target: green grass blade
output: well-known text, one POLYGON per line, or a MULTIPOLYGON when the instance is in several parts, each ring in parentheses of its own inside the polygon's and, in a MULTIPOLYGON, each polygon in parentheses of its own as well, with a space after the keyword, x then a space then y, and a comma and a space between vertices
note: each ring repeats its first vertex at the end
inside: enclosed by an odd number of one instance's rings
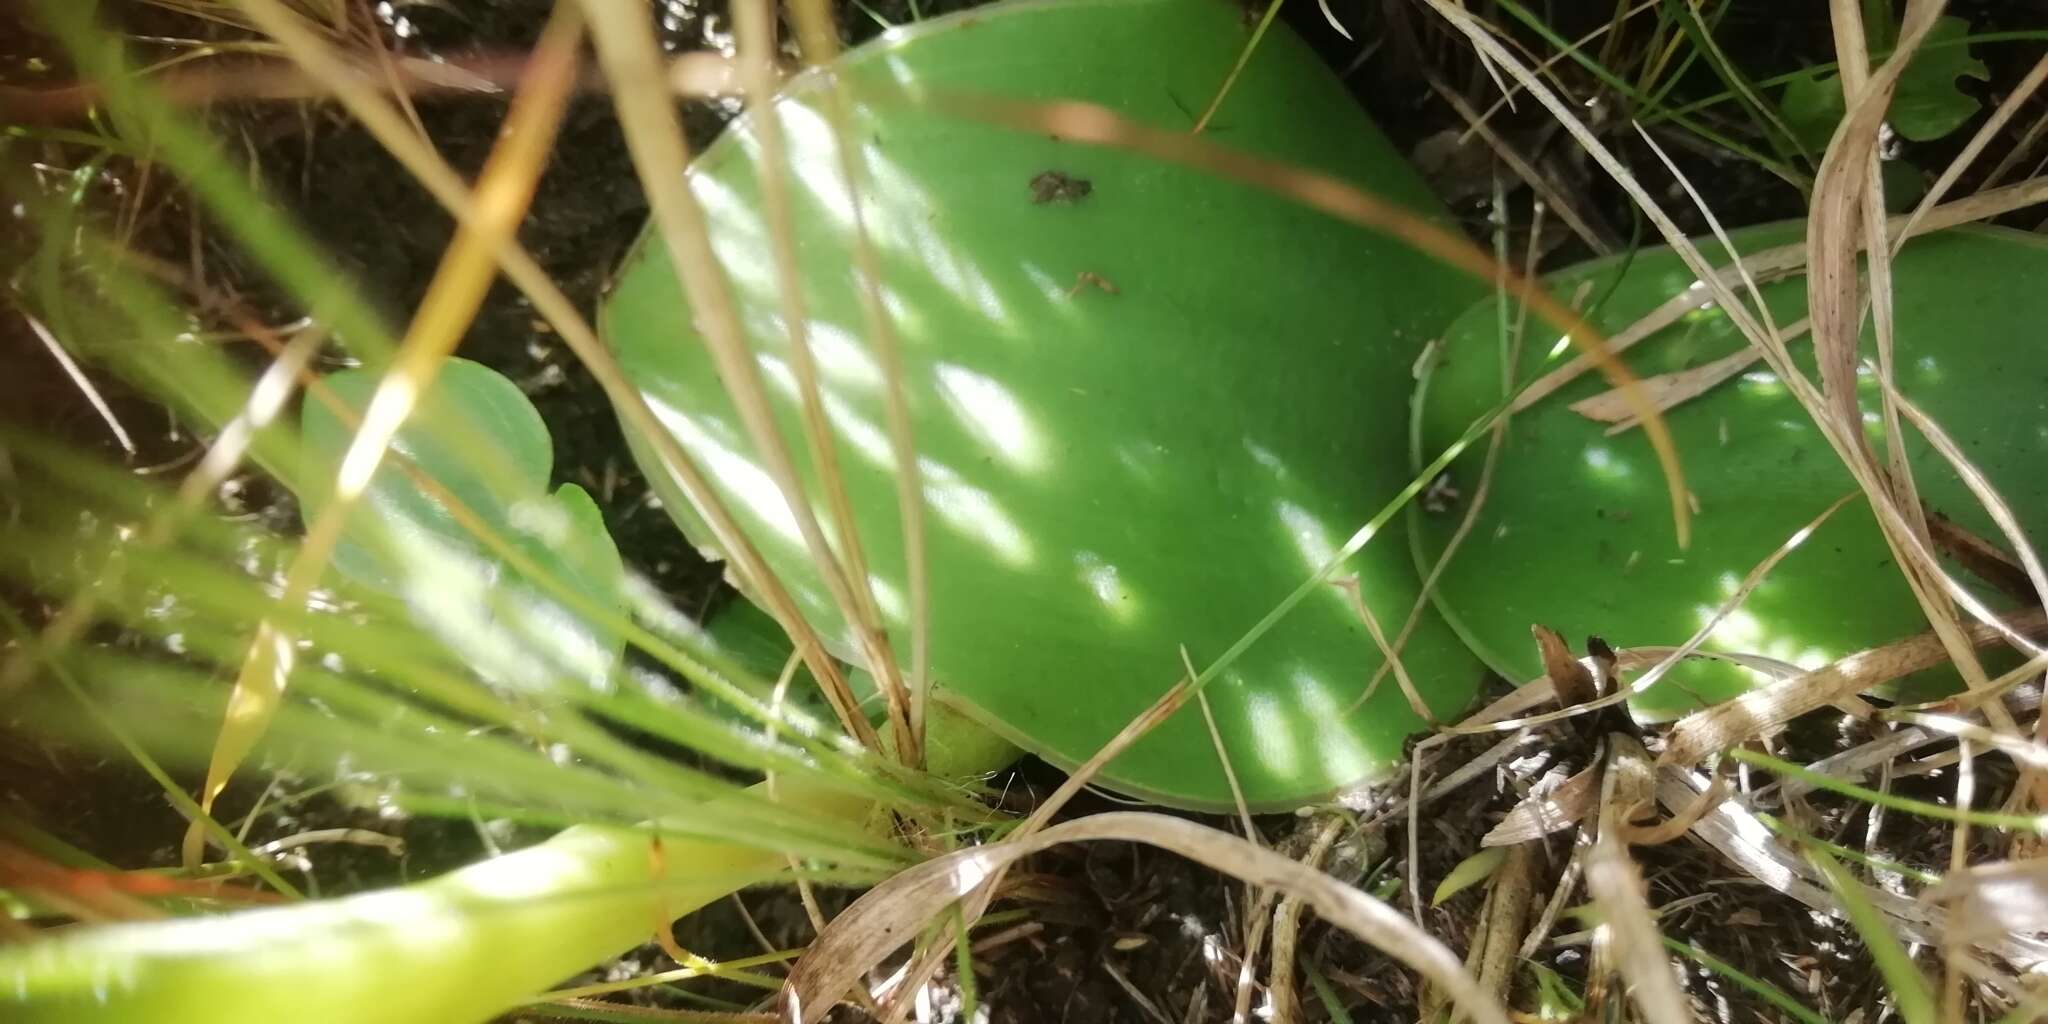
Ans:
POLYGON ((2048 815, 2033 815, 1963 810, 1868 789, 1753 750, 1735 748, 1727 753, 1735 759, 1770 771, 1784 777, 1798 779, 1820 788, 1872 804, 1916 815, 1942 820, 1996 828, 2040 833, 2048 830, 2048 815))
POLYGON ((1712 955, 1695 943, 1682 942, 1665 935, 1663 941, 1667 948, 1696 962, 1727 979, 1752 995, 1763 1000, 1803 1024, 1831 1024, 1827 1019, 1805 1006, 1773 984, 1755 977, 1712 955))
POLYGON ((1893 932, 1894 924, 1873 905, 1863 891, 1862 885, 1831 855, 1817 847, 1807 846, 1806 855, 1841 902, 1851 924, 1859 934, 1892 995, 1895 1008, 1905 1024, 1935 1024, 1938 1018, 1933 990, 1893 932))

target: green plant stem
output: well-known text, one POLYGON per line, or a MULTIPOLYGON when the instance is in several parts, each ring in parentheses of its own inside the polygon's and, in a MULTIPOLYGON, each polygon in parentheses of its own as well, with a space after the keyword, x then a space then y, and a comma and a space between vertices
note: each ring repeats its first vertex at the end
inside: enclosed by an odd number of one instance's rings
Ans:
POLYGON ((666 913, 681 914, 774 873, 783 863, 775 852, 694 842, 664 843, 664 860, 688 882, 655 878, 649 833, 580 825, 535 846, 404 889, 206 918, 89 928, 0 952, 0 983, 15 997, 4 1015, 16 1024, 191 1021, 233 1024, 269 1022, 375 1020, 396 1024, 439 1024, 486 1019, 568 976, 646 939, 666 913))
MULTIPOLYGON (((199 918, 72 929, 44 940, 0 949, 0 1018, 12 1024, 160 1024, 173 1021, 254 1024, 376 1021, 382 1024, 462 1024, 484 1020, 532 1000, 565 978, 649 939, 657 927, 746 886, 774 879, 789 867, 784 852, 733 843, 668 839, 655 851, 653 830, 578 825, 532 847, 466 867, 426 882, 357 896, 199 918)), ((937 704, 927 770, 943 779, 979 776, 1003 767, 1018 755, 1015 746, 937 704)), ((879 805, 828 788, 785 778, 773 798, 784 810, 821 818, 821 824, 870 824, 879 805)), ((765 782, 736 799, 768 799, 765 782)))
MULTIPOLYGON (((648 939, 657 927, 740 888, 776 877, 788 864, 780 851, 704 841, 664 841, 656 854, 651 831, 577 825, 534 847, 473 865, 416 885, 339 899, 201 918, 80 928, 0 952, 0 1016, 13 1024, 155 1024, 168 1021, 251 1024, 378 1021, 382 1024, 454 1024, 482 1020, 532 999, 547 987, 648 939)), ((787 809, 848 823, 867 822, 876 805, 785 780, 776 801, 787 809)), ((950 747, 965 757, 933 768, 963 775, 994 770, 1015 754, 1000 742, 950 747)))

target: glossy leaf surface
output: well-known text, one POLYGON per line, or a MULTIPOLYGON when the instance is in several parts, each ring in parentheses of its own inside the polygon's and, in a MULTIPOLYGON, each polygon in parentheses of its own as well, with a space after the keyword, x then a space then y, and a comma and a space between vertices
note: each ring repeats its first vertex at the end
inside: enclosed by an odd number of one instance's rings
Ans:
MULTIPOLYGON (((595 608, 620 612, 623 566, 595 502, 574 483, 547 491, 553 448, 545 425, 527 397, 509 380, 478 363, 450 359, 393 443, 398 458, 386 457, 354 512, 334 559, 336 569, 358 582, 405 600, 417 618, 491 682, 537 692, 565 682, 605 687, 624 643, 617 633, 540 578, 549 576, 595 608), (528 561, 537 575, 525 574, 480 539, 450 510, 451 497, 528 561)), ((308 523, 329 505, 329 491, 355 430, 323 403, 308 400, 302 418, 308 461, 301 505, 308 523)), ((326 388, 360 417, 379 381, 367 370, 350 370, 325 377, 326 388)))
MULTIPOLYGON (((1666 414, 1699 506, 1693 546, 1680 552, 1663 517, 1663 483, 1639 430, 1616 435, 1568 407, 1608 387, 1589 374, 1512 418, 1487 502, 1436 591, 1438 605, 1491 667, 1514 679, 1532 679, 1542 672, 1529 632, 1533 622, 1555 627, 1578 645, 1592 633, 1617 646, 1679 645, 1705 623, 1752 569, 1856 485, 1795 398, 1761 363, 1666 414)), ((1895 261, 1897 386, 1960 443, 2036 538, 2048 537, 2048 484, 2037 470, 2048 456, 2041 333, 2048 322, 2048 241, 2012 232, 1969 228, 1913 240, 1895 261)), ((1706 649, 1764 655, 1808 668, 1927 628, 1864 500, 1846 505, 1795 549, 1707 641, 1706 649)), ((1433 456, 1501 399, 1498 307, 1488 301, 1459 318, 1422 389, 1418 422, 1423 457, 1433 456)), ((1589 282, 1596 324, 1616 331, 1691 285, 1693 277, 1669 249, 1639 251, 1617 279, 1617 260, 1583 264, 1550 279, 1556 294, 1571 297, 1589 282)), ((1702 366, 1747 345, 1718 309, 1702 309, 1631 350, 1624 359, 1644 377, 1702 366)), ((1725 663, 1696 661, 1681 666, 1637 704, 1639 712, 1669 717, 1727 697, 1750 686, 1748 673, 1725 663)), ((2007 545, 1944 459, 1908 426, 1908 449, 1923 501, 1978 535, 2007 545)), ((1419 562, 1433 564, 1466 511, 1460 502, 1410 515, 1419 562)), ((1555 333, 1532 327, 1522 346, 1519 380, 1533 378, 1570 357, 1551 351, 1555 333)), ((1763 288, 1777 324, 1791 324, 1806 313, 1803 277, 1763 288)), ((1734 243, 1745 253, 1802 239, 1803 225, 1790 223, 1736 233, 1734 243)), ((1480 473, 1483 440, 1451 468, 1451 486, 1470 496, 1480 473)), ((1860 393, 1875 450, 1882 452, 1877 384, 1866 376, 1860 393)), ((1795 360, 1816 381, 1809 340, 1794 343, 1795 360)), ((1727 262, 1723 249, 1701 246, 1716 266, 1727 262)))
MULTIPOLYGON (((902 353, 927 508, 933 674, 954 703, 1029 748, 1068 765, 1087 758, 1182 675, 1180 646, 1205 665, 1297 587, 1409 480, 1403 445, 1410 366, 1426 340, 1480 289, 1388 237, 1339 224, 1274 195, 1125 152, 1014 132, 900 103, 856 106, 854 122, 874 184, 863 200, 902 353)), ((854 89, 884 83, 918 94, 1086 100, 1151 125, 1187 130, 1228 73, 1250 34, 1239 7, 1219 0, 1018 3, 924 24, 849 55, 840 70, 854 89)), ((1418 723, 1391 679, 1353 710, 1382 658, 1343 591, 1322 587, 1208 689, 1228 752, 1253 805, 1304 803, 1385 771, 1418 723)), ((790 142, 810 336, 879 602, 899 653, 907 648, 907 588, 880 367, 858 311, 846 200, 815 75, 798 81, 775 110, 790 142)), ((626 263, 605 310, 605 332, 654 409, 705 469, 811 617, 845 654, 855 648, 698 337, 664 248, 650 236, 626 263)), ((1425 187, 1298 39, 1277 31, 1262 43, 1207 131, 1215 142, 1338 174, 1412 210, 1434 209, 1425 187)), ((691 175, 786 437, 801 438, 749 122, 742 120, 697 161, 691 175)), ((1208 731, 1192 705, 1108 768, 1107 783, 1183 806, 1226 806, 1232 798, 1208 731)), ((1425 613, 1403 661, 1440 714, 1464 705, 1480 669, 1441 623, 1425 613)), ((1380 539, 1354 561, 1373 613, 1391 637, 1410 613, 1419 584, 1397 538, 1380 539)), ((643 443, 641 461, 699 544, 709 539, 643 443)), ((824 513, 813 473, 808 499, 824 513)))

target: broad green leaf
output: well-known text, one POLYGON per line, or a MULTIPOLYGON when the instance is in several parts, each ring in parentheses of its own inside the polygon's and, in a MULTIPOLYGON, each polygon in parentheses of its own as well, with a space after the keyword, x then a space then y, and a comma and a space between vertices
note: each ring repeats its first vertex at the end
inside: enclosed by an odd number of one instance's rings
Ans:
POLYGON ((1810 152, 1817 154, 1823 151, 1846 111, 1838 76, 1832 73, 1824 74, 1808 70, 1786 84, 1780 106, 1783 117, 1802 145, 1810 152))
POLYGON ((1873 905, 1859 882, 1828 853, 1816 846, 1809 845, 1805 850, 1808 860, 1822 875, 1828 886, 1841 902, 1843 910, 1865 945, 1892 996, 1894 1009, 1905 1024, 1934 1024, 1938 1017, 1932 987, 1894 933, 1894 922, 1873 905))
POLYGON ((1944 137, 1962 126, 1982 106, 1979 100, 1957 86, 1960 79, 1989 80, 1989 71, 1984 62, 1972 56, 1967 45, 1931 45, 1959 40, 1968 35, 1970 24, 1961 17, 1947 16, 1939 19, 1901 76, 1888 117, 1894 129, 1905 138, 1916 141, 1927 141, 1944 137))
MULTIPOLYGON (((1915 141, 1928 141, 1944 137, 1964 124, 1982 106, 1977 98, 1962 90, 1957 83, 1961 78, 1988 79, 1988 69, 1960 40, 1969 34, 1969 23, 1961 17, 1945 16, 1939 19, 1901 75, 1887 117, 1893 129, 1902 137, 1915 141)), ((1816 154, 1823 149, 1847 111, 1838 74, 1807 72, 1787 83, 1782 102, 1782 114, 1801 142, 1816 154)))
MULTIPOLYGON (((435 385, 394 440, 393 449, 455 499, 490 522, 502 525, 514 505, 545 488, 551 464, 551 443, 546 425, 528 400, 511 381, 477 363, 457 359, 442 367, 435 385), (486 474, 479 447, 495 445, 495 473, 486 474)), ((396 459, 387 458, 364 495, 363 509, 373 515, 353 518, 333 562, 347 576, 377 589, 396 592, 407 568, 378 552, 380 527, 423 531, 440 538, 466 535, 446 505, 431 495, 396 459)), ((355 433, 355 422, 345 422, 324 403, 308 398, 302 417, 306 454, 301 487, 302 514, 308 526, 330 502, 336 470, 355 433)), ((370 370, 349 370, 324 377, 325 389, 360 418, 381 378, 370 370)))
MULTIPOLYGON (((1528 628, 1540 622, 1570 637, 1597 635, 1619 646, 1681 644, 1726 602, 1744 577, 1856 484, 1795 397, 1760 364, 1669 411, 1668 420, 1701 511, 1690 548, 1680 551, 1660 521, 1662 496, 1651 451, 1633 431, 1615 436, 1573 407, 1609 388, 1586 374, 1513 417, 1468 539, 1443 571, 1433 596, 1449 621, 1494 669, 1510 679, 1533 679, 1544 672, 1528 628)), ((2034 407, 2042 359, 2036 347, 2012 345, 2048 317, 2048 292, 2022 284, 2048 271, 2048 246, 2040 236, 1972 227, 1913 238, 1893 261, 1900 389, 1968 451, 2031 537, 2048 537, 2048 483, 2036 470, 2048 446, 2030 419, 2007 410, 2034 407)), ((1874 515, 1861 503, 1845 506, 1811 533, 1706 639, 1704 651, 1762 655, 1810 667, 1925 630, 1925 617, 1896 569, 1874 515)), ((1417 403, 1418 452, 1435 454, 1500 402, 1500 309, 1487 302, 1445 331, 1442 362, 1426 374, 1417 403)), ((1695 277, 1671 249, 1645 248, 1630 259, 1586 263, 1549 278, 1553 294, 1568 297, 1584 286, 1606 297, 1591 317, 1604 331, 1617 331, 1690 286, 1695 277)), ((1627 360, 1645 379, 1691 372, 1750 346, 1726 315, 1705 307, 1637 344, 1627 360)), ((1680 664, 1634 703, 1638 714, 1669 719, 1746 691, 1757 677, 1738 664, 1694 659, 1680 664)), ((1946 460, 1916 435, 1905 441, 1916 484, 1928 503, 1983 538, 2003 536, 1946 460)), ((1410 523, 1420 564, 1433 565, 1465 520, 1463 506, 1413 514, 1410 523)), ((1805 279, 1764 284, 1762 299, 1781 326, 1806 313, 1805 279)), ((1744 254, 1803 239, 1803 222, 1738 230, 1730 240, 1744 254)), ((1523 342, 1515 382, 1537 379, 1564 361, 1534 332, 1523 342)), ((1450 470, 1449 483, 1468 495, 1482 476, 1484 445, 1468 450, 1450 470)), ((1954 673, 1938 671, 1902 682, 1909 690, 1953 684, 1954 673)), ((1870 379, 1859 390, 1864 409, 1878 408, 1878 385, 1870 379)), ((1710 241, 1699 247, 1716 266, 1729 260, 1721 246, 1710 241)), ((1811 376, 1810 346, 1792 357, 1811 376)))
MULTIPOLYGON (((854 241, 823 77, 800 80, 771 109, 752 110, 690 168, 761 386, 790 439, 801 416, 800 359, 786 334, 764 203, 761 125, 777 118, 796 174, 789 181, 822 415, 837 437, 844 486, 892 653, 907 653, 913 613, 885 380, 906 394, 923 500, 930 673, 938 697, 1058 764, 1085 762, 1182 674, 1181 649, 1202 666, 1228 660, 1206 693, 1245 802, 1253 808, 1293 807, 1389 774, 1421 720, 1393 679, 1371 685, 1385 658, 1343 588, 1305 584, 1414 478, 1402 460, 1408 366, 1478 284, 1388 236, 1346 224, 1280 196, 1117 147, 1082 144, 884 97, 980 96, 1093 103, 1162 131, 1186 132, 1244 50, 1247 31, 1229 5, 1150 1, 1002 5, 850 55, 839 71, 859 100, 846 114, 871 178, 858 213, 875 251, 901 359, 891 368, 866 328, 854 241)), ((650 233, 621 267, 601 324, 624 369, 834 652, 854 661, 861 646, 766 450, 698 329, 716 327, 710 309, 692 309, 666 244, 650 233)), ((1277 25, 1250 55, 1205 136, 1236 151, 1332 174, 1419 218, 1448 222, 1426 187, 1298 38, 1277 25)), ((1175 806, 1229 808, 1236 800, 1201 714, 1172 715, 1102 769, 1104 785, 1175 806)), ((1438 718, 1462 708, 1480 675, 1460 643, 1425 610, 1400 655, 1405 674, 1438 718)), ((1421 587, 1398 544, 1379 537, 1339 570, 1358 577, 1375 625, 1401 632, 1421 587)), ((668 509, 703 549, 716 543, 643 443, 635 451, 668 509)), ((813 507, 825 504, 823 475, 798 451, 794 468, 813 507)))
MULTIPOLYGON (((623 606, 621 560, 592 498, 574 484, 546 491, 553 452, 545 424, 518 386, 479 363, 451 359, 393 442, 396 458, 387 458, 373 477, 336 553, 335 566, 348 578, 405 600, 415 616, 486 680, 529 692, 543 691, 564 680, 604 687, 623 645, 615 623, 623 606), (485 537, 467 528, 450 506, 450 499, 474 514, 485 537)), ((335 473, 355 431, 322 402, 308 400, 302 418, 308 458, 301 490, 302 513, 309 525, 330 504, 335 473)), ((359 415, 377 386, 378 376, 368 370, 349 370, 326 378, 327 390, 359 415)))

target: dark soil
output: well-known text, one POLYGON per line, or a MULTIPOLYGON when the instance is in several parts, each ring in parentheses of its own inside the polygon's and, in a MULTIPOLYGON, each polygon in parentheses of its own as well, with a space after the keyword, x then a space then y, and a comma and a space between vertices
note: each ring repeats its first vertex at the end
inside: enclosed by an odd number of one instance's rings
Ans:
MULTIPOLYGON (((977 956, 977 991, 996 1022, 1225 1020, 1234 994, 1248 896, 1241 885, 1147 847, 1099 844, 1047 854, 1029 865, 1021 894, 1001 908, 1024 914, 977 937, 1028 926, 977 956)), ((251 141, 259 176, 394 321, 416 304, 452 231, 448 217, 341 112, 312 104, 237 104, 214 111, 224 133, 251 141)), ((557 479, 579 481, 597 498, 619 547, 682 608, 699 612, 724 599, 718 578, 652 505, 601 393, 512 289, 494 288, 461 353, 500 369, 528 391, 553 431, 557 479)), ((1877 1019, 1881 991, 1852 935, 1741 877, 1705 849, 1685 841, 1637 851, 1655 904, 1710 894, 1660 922, 1662 928, 1792 992, 1833 1019, 1877 1019)), ((1287 4, 1285 19, 1307 36, 1404 150, 1464 125, 1425 82, 1425 72, 1484 106, 1496 92, 1464 44, 1437 30, 1419 4, 1331 3, 1367 52, 1333 32, 1314 3, 1287 4)), ((613 268, 647 213, 606 98, 592 95, 574 102, 520 238, 588 314, 613 268)), ((147 780, 125 763, 0 733, 0 788, 20 812, 124 867, 171 864, 182 823, 147 780)), ((315 881, 333 892, 420 876, 480 854, 484 843, 468 822, 385 821, 325 797, 263 819, 259 836, 345 824, 404 834, 413 853, 399 863, 374 850, 321 853, 315 881)), ((411 35, 400 39, 386 18, 386 44, 417 56, 518 52, 531 43, 549 6, 544 0, 463 0, 402 8, 411 35)), ((0 419, 88 444, 106 444, 103 425, 16 317, 0 311, 0 346, 10 357, 0 381, 0 419)), ((176 194, 159 190, 143 221, 143 244, 173 263, 205 267, 209 285, 281 320, 291 311, 176 194)), ((1374 949, 1310 923, 1299 960, 1322 971, 1353 1020, 1414 1020, 1418 1006, 1412 978, 1374 949)), ((1742 0, 1732 5, 1718 36, 1738 63, 1760 78, 1831 54, 1824 6, 1742 0)), ((1801 194, 1750 162, 1693 145, 1670 148, 1727 226, 1800 216, 1801 194)), ((1623 240, 1639 231, 1632 207, 1532 103, 1496 119, 1500 132, 1550 168, 1623 240)), ((1428 888, 1468 854, 1513 797, 1490 775, 1429 811, 1419 877, 1428 888)), ((465 172, 481 165, 505 111, 500 98, 423 100, 418 109, 439 150, 465 172)), ((137 465, 189 457, 193 443, 153 404, 106 385, 120 418, 139 429, 137 465)), ((713 958, 748 956, 761 948, 731 902, 686 920, 677 933, 691 951, 713 958)), ((771 946, 802 945, 811 928, 791 893, 749 892, 742 900, 771 946)), ((1476 237, 1486 238, 1492 159, 1468 153, 1455 162, 1465 179, 1439 181, 1476 237)), ((1710 973, 1689 973, 1703 1018, 1729 1021, 1775 1020, 1775 1013, 1710 973)), ((55 72, 31 65, 38 42, 0 9, 0 85, 47 83, 55 72)), ((698 47, 725 30, 717 5, 680 0, 663 30, 672 49, 698 47)), ((1993 104, 2039 52, 2008 45, 1979 47, 1994 76, 1971 87, 1993 104)), ((1430 930, 1460 948, 1478 913, 1476 889, 1429 912, 1430 930)), ((2023 5, 1977 0, 1950 5, 1982 31, 2023 26, 2023 5)), ((728 1004, 708 1004, 661 989, 632 996, 642 1004, 694 1008, 741 1005, 758 994, 726 985, 703 990, 728 1004)), ((997 783, 1026 804, 1058 783, 1057 772, 1031 761, 997 783)), ((1546 15, 1569 38, 1603 24, 1612 5, 1558 5, 1546 15)), ((134 2, 114 5, 133 24, 190 34, 212 31, 134 2)), ((1607 140, 1638 167, 1657 168, 1656 158, 1619 117, 1606 124, 1607 140)), ((1968 129, 1949 140, 1908 148, 1904 159, 1931 174, 1967 138, 1968 129)), ((288 497, 249 481, 260 518, 287 526, 295 520, 288 497)), ((1862 830, 1861 809, 1821 805, 1820 832, 1862 830)), ((717 133, 725 112, 695 105, 687 124, 698 146, 717 133)), ((1702 65, 1673 89, 1674 103, 1722 89, 1702 65)), ((1842 740, 1826 729, 1792 738, 1799 757, 1822 757, 1842 740)), ((1891 857, 1937 859, 1933 834, 1898 838, 1891 857)), ((910 0, 871 0, 866 9, 892 23, 910 19, 910 0)), ((1577 948, 1543 955, 1567 979, 1585 975, 1577 948)), ((1588 255, 1580 242, 1557 238, 1545 262, 1557 266, 1588 255)), ((1299 823, 1287 815, 1257 821, 1266 842, 1278 842, 1299 823)), ((879 30, 871 16, 849 7, 842 20, 856 40, 879 30)), ((1565 84, 1585 96, 1601 91, 1582 71, 1560 64, 1565 84)), ((1509 186, 1510 222, 1527 223, 1528 189, 1509 186)), ((1406 840, 1397 820, 1385 835, 1397 877, 1406 840)), ((253 803, 261 781, 225 800, 230 817, 253 803)), ((611 967, 663 965, 651 946, 611 967)), ((1683 201, 1671 205, 1689 231, 1706 227, 1683 201)), ((10 267, 28 258, 19 239, 0 248, 10 267)), ((1078 816, 1113 805, 1088 796, 1067 811, 1078 816)), ((1304 985, 1306 1020, 1330 1018, 1304 985)), ((925 0, 926 16, 970 4, 925 0)), ((15 606, 38 612, 33 595, 7 594, 15 606)), ((1979 792, 2000 790, 2005 780, 1980 777, 1979 792)), ((851 896, 825 892, 828 911, 851 896)), ((1553 873, 1567 848, 1553 845, 1553 873)))

